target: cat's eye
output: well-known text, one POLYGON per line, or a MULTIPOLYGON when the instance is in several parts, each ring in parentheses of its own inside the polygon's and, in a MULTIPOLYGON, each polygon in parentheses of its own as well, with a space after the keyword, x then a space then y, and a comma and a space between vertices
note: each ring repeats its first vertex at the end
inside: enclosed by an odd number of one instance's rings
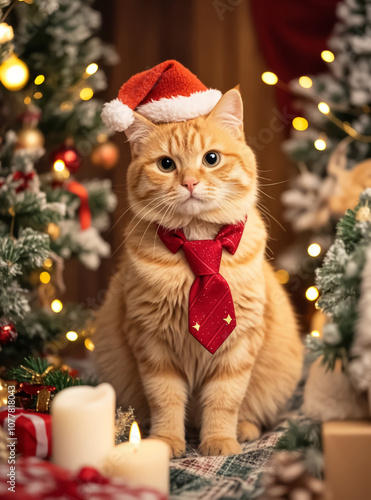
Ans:
POLYGON ((208 167, 214 167, 219 164, 220 160, 220 155, 218 152, 214 151, 210 151, 206 153, 203 158, 203 164, 208 167))
POLYGON ((175 170, 176 166, 175 162, 169 157, 164 157, 157 161, 157 165, 160 170, 164 172, 170 172, 174 170, 175 170))

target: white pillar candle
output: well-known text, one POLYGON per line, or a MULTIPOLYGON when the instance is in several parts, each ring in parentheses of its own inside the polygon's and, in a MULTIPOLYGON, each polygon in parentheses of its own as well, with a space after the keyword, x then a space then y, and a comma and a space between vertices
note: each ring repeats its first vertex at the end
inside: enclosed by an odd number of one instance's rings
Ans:
POLYGON ((139 430, 135 422, 131 429, 129 441, 120 444, 115 447, 108 456, 103 467, 103 473, 111 477, 122 477, 135 486, 139 486, 151 488, 167 495, 169 494, 169 471, 170 449, 168 445, 162 441, 155 439, 151 439, 141 440, 139 430))
POLYGON ((56 395, 52 404, 52 459, 54 464, 75 471, 84 466, 90 466, 100 469, 104 459, 114 447, 115 425, 115 391, 110 384, 104 383, 96 387, 84 386, 76 386, 65 389, 56 395))

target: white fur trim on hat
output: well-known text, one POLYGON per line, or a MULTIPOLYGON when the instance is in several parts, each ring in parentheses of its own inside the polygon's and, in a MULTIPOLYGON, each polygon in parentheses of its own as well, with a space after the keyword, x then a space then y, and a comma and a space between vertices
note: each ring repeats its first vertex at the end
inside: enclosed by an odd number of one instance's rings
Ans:
POLYGON ((141 105, 135 110, 140 114, 154 122, 180 122, 195 118, 210 113, 220 99, 222 94, 219 90, 213 89, 207 89, 209 90, 195 92, 189 96, 177 96, 169 98, 164 98, 141 105))
POLYGON ((117 98, 103 105, 103 109, 101 115, 103 121, 106 126, 111 129, 116 131, 121 132, 125 130, 133 123, 134 119, 133 110, 124 104, 117 98))

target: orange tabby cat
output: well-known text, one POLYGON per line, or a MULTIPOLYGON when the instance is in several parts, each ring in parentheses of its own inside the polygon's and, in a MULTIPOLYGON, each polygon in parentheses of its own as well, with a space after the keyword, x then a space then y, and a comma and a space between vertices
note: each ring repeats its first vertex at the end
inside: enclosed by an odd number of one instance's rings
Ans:
POLYGON ((126 132, 132 148, 132 160, 127 174, 128 194, 133 218, 126 231, 123 257, 120 270, 112 281, 105 303, 98 314, 94 341, 97 366, 102 379, 112 384, 117 392, 118 403, 124 407, 133 406, 139 419, 143 421, 150 416, 151 435, 169 443, 173 457, 181 457, 185 451, 185 421, 200 425, 200 452, 205 455, 234 454, 241 450, 239 443, 257 438, 263 426, 272 424, 292 393, 300 376, 302 363, 302 348, 293 311, 285 292, 276 280, 272 268, 265 258, 266 229, 256 208, 257 188, 257 170, 254 154, 244 141, 242 101, 238 90, 232 89, 223 96, 209 115, 183 122, 155 125, 136 113, 134 122, 126 132), (237 327, 213 356, 188 333, 188 295, 194 276, 182 251, 172 254, 157 236, 157 223, 168 228, 182 228, 186 237, 190 240, 214 238, 223 226, 243 220, 247 214, 247 221, 239 247, 234 256, 223 250, 220 272, 230 286, 236 311, 237 327), (209 152, 217 152, 219 163, 215 166, 208 165, 205 154, 209 152))

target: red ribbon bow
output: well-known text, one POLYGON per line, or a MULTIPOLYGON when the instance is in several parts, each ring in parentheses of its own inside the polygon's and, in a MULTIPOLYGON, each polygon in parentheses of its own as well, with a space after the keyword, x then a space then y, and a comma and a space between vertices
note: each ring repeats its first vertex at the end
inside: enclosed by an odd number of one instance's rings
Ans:
POLYGON ((79 216, 81 229, 83 230, 88 229, 91 225, 91 218, 92 220, 91 212, 89 204, 89 197, 87 189, 83 185, 76 181, 70 181, 67 186, 66 189, 80 198, 79 216))
POLYGON ((215 353, 236 327, 236 319, 233 301, 229 285, 219 272, 223 248, 233 255, 237 249, 243 233, 245 220, 237 224, 224 226, 214 240, 200 240, 188 241, 182 230, 168 230, 163 227, 159 226, 158 235, 166 247, 174 254, 182 247, 187 261, 196 277, 190 289, 189 302, 189 332, 211 353, 215 353))
POLYGON ((17 171, 13 174, 12 179, 13 181, 17 181, 19 180, 21 181, 17 188, 15 189, 16 193, 22 192, 23 191, 28 188, 29 183, 31 182, 35 175, 35 172, 31 172, 27 174, 21 171, 17 171))

